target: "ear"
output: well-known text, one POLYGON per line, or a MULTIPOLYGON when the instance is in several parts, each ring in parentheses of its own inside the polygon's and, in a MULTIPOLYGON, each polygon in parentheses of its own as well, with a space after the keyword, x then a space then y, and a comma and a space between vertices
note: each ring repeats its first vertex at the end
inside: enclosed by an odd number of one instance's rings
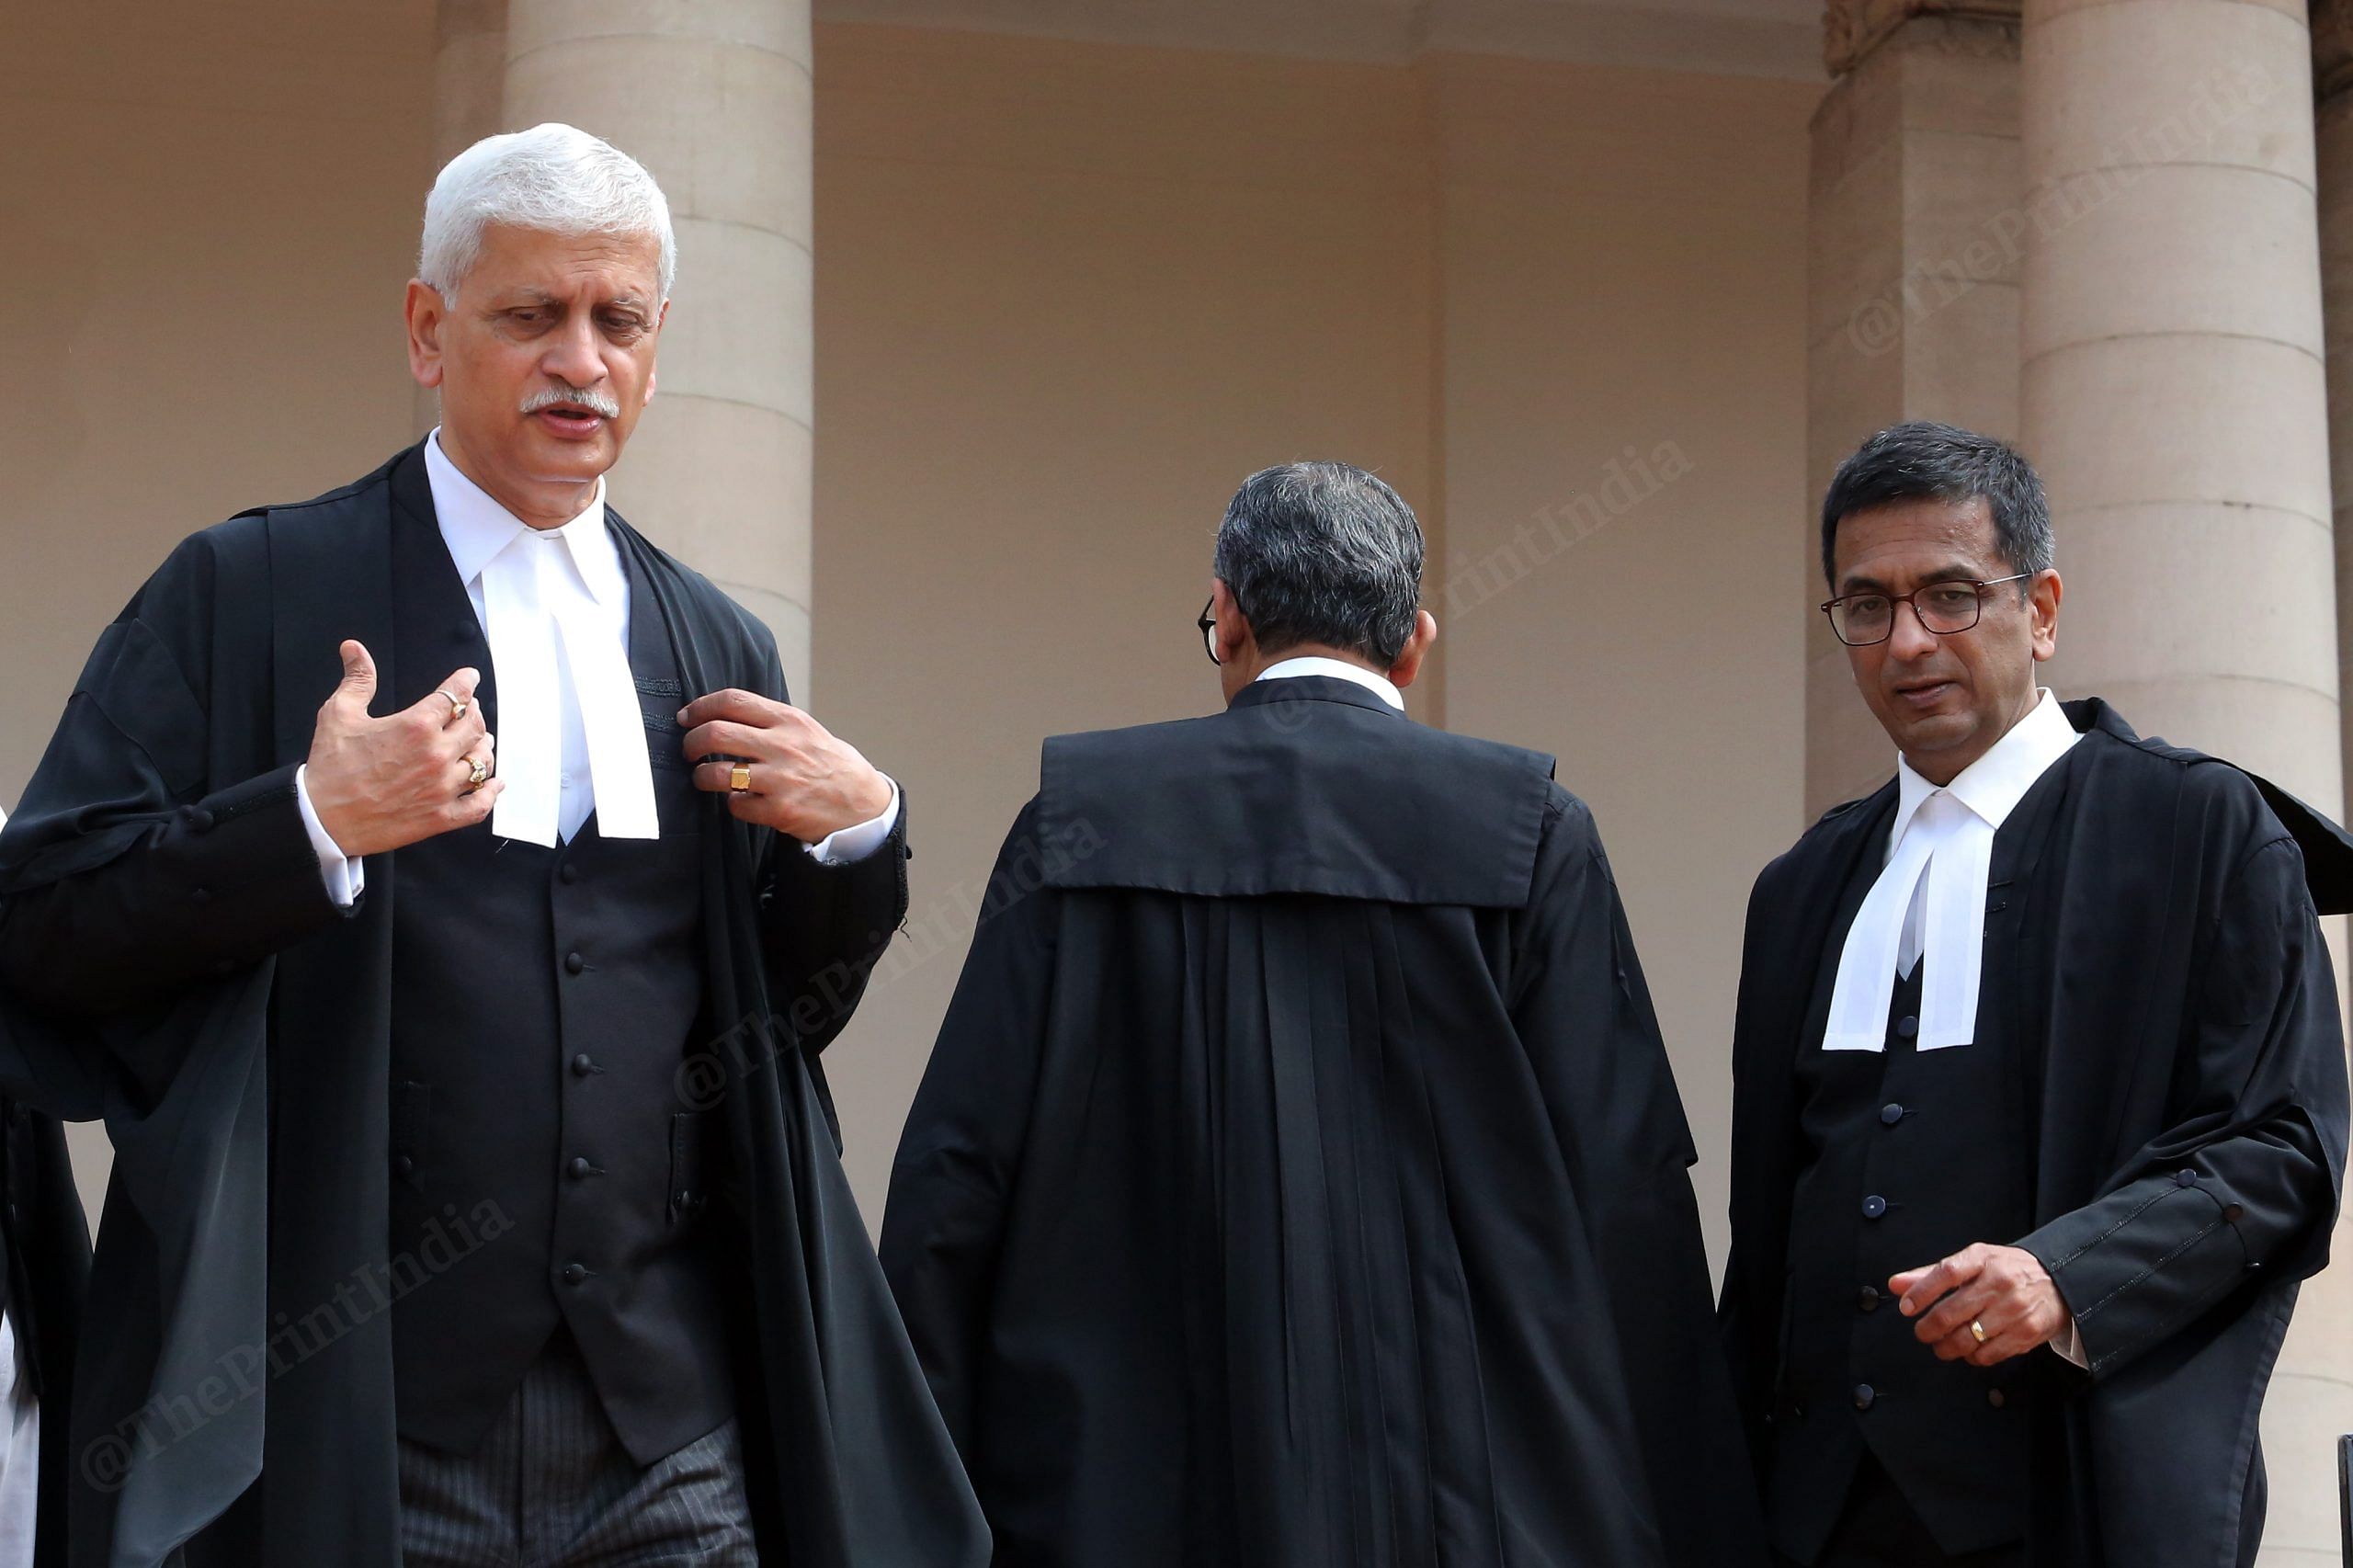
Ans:
POLYGON ((2033 657, 2038 661, 2048 661, 2055 655, 2057 621, 2064 586, 2056 570, 2044 570, 2029 585, 2033 657))
POLYGON ((1417 677, 1423 663, 1438 637, 1438 624, 1430 611, 1417 611, 1415 629, 1387 675, 1391 684, 1401 689, 1410 687, 1417 677))
POLYGON ((412 376, 420 386, 438 388, 444 379, 442 335, 449 312, 438 290, 418 279, 413 279, 407 284, 404 308, 409 361, 412 376))
POLYGON ((1211 614, 1217 623, 1215 640, 1221 665, 1233 666, 1240 664, 1248 651, 1255 647, 1255 637, 1246 618, 1240 609, 1228 585, 1220 579, 1213 579, 1211 614))

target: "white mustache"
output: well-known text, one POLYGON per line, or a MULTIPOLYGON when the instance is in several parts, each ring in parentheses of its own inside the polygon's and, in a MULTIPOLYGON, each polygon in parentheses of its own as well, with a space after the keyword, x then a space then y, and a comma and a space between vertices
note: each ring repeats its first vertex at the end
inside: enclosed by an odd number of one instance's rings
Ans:
POLYGON ((600 388, 574 388, 565 384, 544 388, 529 395, 520 405, 519 412, 524 415, 530 415, 551 407, 570 405, 585 408, 605 418, 617 418, 620 411, 618 402, 609 392, 600 388))

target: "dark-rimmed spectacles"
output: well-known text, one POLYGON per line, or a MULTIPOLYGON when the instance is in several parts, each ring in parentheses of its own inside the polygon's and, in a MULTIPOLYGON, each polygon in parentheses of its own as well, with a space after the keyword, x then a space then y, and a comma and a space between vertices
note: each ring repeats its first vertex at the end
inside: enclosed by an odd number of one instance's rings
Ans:
POLYGON ((1893 635, 1896 605, 1909 603, 1924 630, 1941 636, 1971 631, 1981 619, 1985 589, 2031 578, 2037 574, 2024 573, 2003 578, 1981 581, 1957 580, 1930 584, 1903 595, 1866 592, 1836 597, 1820 606, 1840 641, 1849 646, 1869 646, 1885 642, 1893 635))
POLYGON ((1217 622, 1211 612, 1215 603, 1213 595, 1211 598, 1205 606, 1196 624, 1202 635, 1205 651, 1212 665, 1222 666, 1222 662, 1216 649, 1216 633, 1217 622))

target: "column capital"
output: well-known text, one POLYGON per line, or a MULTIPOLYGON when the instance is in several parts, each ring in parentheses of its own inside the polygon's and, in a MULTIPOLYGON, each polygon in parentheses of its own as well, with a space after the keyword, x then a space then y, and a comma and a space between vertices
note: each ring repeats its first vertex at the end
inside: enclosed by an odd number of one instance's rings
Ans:
POLYGON ((2315 102, 2327 101, 2353 85, 2353 0, 2311 0, 2309 9, 2315 102))
MULTIPOLYGON (((1824 18, 1825 63, 1833 76, 1845 76, 1912 20, 1922 17, 1947 17, 1999 25, 2008 30, 2013 43, 2021 15, 2021 0, 1826 0, 1824 18)), ((1938 34, 1937 48, 1982 53, 1985 48, 1983 29, 1943 29, 1938 34)))

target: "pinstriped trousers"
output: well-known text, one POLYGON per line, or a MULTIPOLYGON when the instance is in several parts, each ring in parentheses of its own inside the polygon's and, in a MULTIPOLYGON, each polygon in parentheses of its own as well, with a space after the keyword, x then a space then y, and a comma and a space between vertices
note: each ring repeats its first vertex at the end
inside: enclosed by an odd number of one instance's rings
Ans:
POLYGON ((646 1469, 633 1462, 608 1422, 584 1363, 568 1335, 559 1330, 473 1455, 456 1456, 404 1440, 400 1443, 401 1535, 405 1568, 757 1568, 737 1426, 733 1419, 646 1469))

